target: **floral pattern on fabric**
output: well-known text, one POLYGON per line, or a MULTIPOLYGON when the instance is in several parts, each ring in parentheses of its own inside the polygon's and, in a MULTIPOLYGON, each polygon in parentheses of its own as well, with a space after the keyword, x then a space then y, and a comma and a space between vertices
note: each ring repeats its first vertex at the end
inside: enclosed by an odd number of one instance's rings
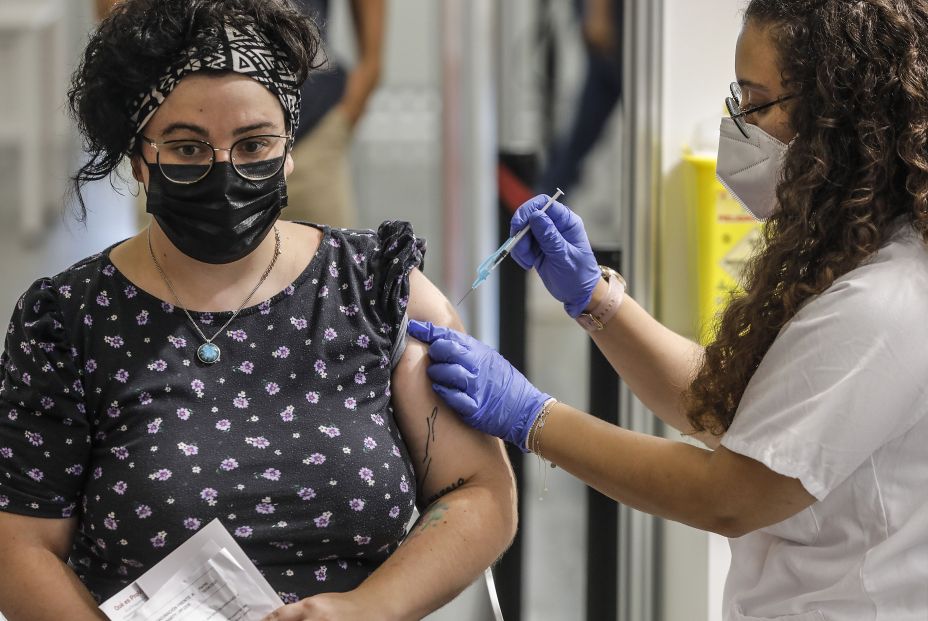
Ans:
MULTIPOLYGON (((394 421, 390 400, 391 371, 406 339, 401 329, 409 290, 409 272, 422 264, 424 246, 407 223, 387 222, 377 232, 325 229, 318 252, 297 280, 271 299, 243 310, 216 340, 223 358, 211 367, 198 362, 195 352, 201 342, 183 312, 131 284, 109 260, 107 250, 31 287, 18 302, 6 335, 0 396, 0 510, 39 517, 77 517, 79 526, 69 564, 97 598, 108 598, 161 559, 209 521, 219 517, 285 601, 354 588, 391 554, 403 537, 416 497, 414 470, 394 421)), ((228 319, 228 313, 190 313, 206 332, 228 319)))

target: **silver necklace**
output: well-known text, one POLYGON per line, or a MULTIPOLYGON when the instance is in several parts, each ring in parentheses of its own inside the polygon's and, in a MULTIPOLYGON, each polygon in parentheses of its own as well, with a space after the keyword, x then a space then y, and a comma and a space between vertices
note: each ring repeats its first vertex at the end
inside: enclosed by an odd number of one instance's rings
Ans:
POLYGON ((213 342, 238 315, 248 302, 269 276, 280 254, 281 239, 276 224, 273 228, 275 239, 275 246, 273 256, 268 266, 253 289, 229 318, 215 333, 211 338, 207 338, 181 301, 171 281, 158 261, 151 245, 151 227, 148 228, 148 247, 150 255, 157 270, 175 299, 175 305, 182 310, 189 320, 194 329, 204 342, 197 348, 197 358, 205 364, 212 365, 220 360, 221 352, 219 347, 213 342))

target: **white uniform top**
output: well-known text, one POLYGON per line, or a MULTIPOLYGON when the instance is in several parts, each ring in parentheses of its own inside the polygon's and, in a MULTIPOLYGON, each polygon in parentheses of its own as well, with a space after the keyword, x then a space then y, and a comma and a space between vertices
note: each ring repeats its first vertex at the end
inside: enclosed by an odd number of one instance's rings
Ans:
POLYGON ((776 525, 730 540, 732 563, 725 590, 724 607, 726 621, 786 620, 791 621, 924 621, 928 618, 928 249, 910 226, 904 226, 872 260, 837 280, 829 289, 807 303, 781 331, 747 387, 734 421, 721 443, 730 450, 760 461, 775 472, 798 479, 819 502, 776 525))

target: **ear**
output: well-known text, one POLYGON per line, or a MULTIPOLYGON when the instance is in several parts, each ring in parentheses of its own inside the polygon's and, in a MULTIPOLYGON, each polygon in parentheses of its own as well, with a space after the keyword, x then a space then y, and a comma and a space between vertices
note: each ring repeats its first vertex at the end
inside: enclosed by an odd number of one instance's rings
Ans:
POLYGON ((144 183, 143 173, 142 172, 143 162, 141 156, 138 154, 133 154, 129 159, 131 166, 133 178, 140 183, 144 183))
POLYGON ((285 179, 294 171, 295 163, 291 153, 287 153, 284 170, 285 179))

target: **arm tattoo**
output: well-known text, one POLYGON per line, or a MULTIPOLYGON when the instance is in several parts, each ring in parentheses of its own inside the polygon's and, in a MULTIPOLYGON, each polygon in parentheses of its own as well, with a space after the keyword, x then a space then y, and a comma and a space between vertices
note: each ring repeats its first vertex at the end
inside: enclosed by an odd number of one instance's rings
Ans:
POLYGON ((422 534, 428 530, 437 527, 444 522, 446 514, 450 507, 446 504, 439 502, 431 506, 426 513, 422 515, 413 527, 406 538, 407 541, 412 538, 422 534))
POLYGON ((428 477, 432 461, 431 448, 435 441, 435 429, 438 412, 438 407, 436 406, 432 411, 430 416, 427 419, 427 423, 428 431, 426 441, 425 454, 423 460, 424 467, 424 472, 420 486, 424 486, 428 477))
POLYGON ((462 478, 459 478, 457 481, 447 486, 431 497, 427 500, 427 504, 430 505, 443 496, 460 487, 464 485, 466 481, 462 478))

